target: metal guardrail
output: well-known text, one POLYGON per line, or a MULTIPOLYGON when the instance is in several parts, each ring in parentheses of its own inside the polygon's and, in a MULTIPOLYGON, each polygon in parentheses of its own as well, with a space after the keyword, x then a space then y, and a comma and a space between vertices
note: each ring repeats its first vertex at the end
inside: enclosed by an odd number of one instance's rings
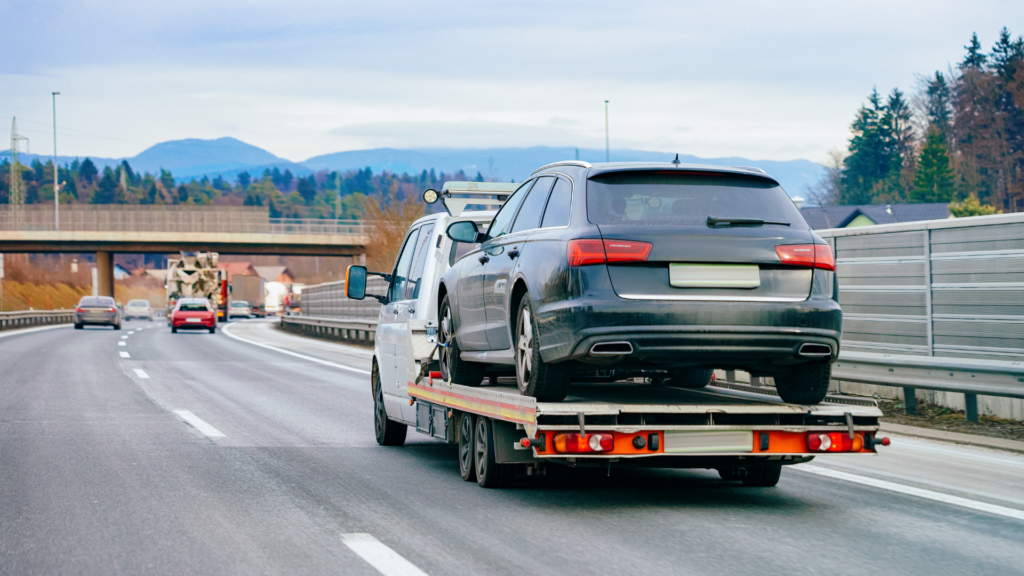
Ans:
POLYGON ((73 322, 74 310, 35 311, 32 310, 28 311, 0 312, 0 330, 7 330, 27 327, 41 325, 64 324, 73 322))
POLYGON ((312 333, 344 340, 365 343, 372 343, 375 339, 377 320, 351 320, 306 316, 295 316, 287 315, 281 317, 281 326, 286 329, 298 332, 312 333))
POLYGON ((916 414, 916 389, 934 390, 965 394, 966 419, 975 423, 978 419, 977 395, 1024 398, 1024 361, 1005 361, 981 359, 942 358, 906 355, 870 353, 843 350, 839 359, 833 366, 832 379, 841 381, 900 387, 904 388, 904 399, 905 409, 908 414, 916 414))
MULTIPOLYGON (((344 280, 303 287, 302 306, 303 314, 313 317, 337 319, 345 321, 354 320, 375 320, 379 317, 380 303, 375 299, 353 300, 346 297, 344 280)), ((367 283, 367 293, 380 294, 385 294, 388 288, 388 283, 381 277, 369 277, 367 283)))

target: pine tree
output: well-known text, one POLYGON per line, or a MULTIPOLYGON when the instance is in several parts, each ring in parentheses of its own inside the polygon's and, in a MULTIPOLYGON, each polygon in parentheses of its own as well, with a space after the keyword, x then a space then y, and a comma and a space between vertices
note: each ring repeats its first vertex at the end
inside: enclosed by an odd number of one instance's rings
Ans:
POLYGON ((92 183, 98 175, 99 173, 94 163, 87 157, 82 163, 78 171, 79 172, 79 176, 87 185, 92 183))
POLYGON ((933 128, 929 132, 917 162, 917 168, 911 200, 915 202, 942 202, 947 203, 953 201, 955 197, 954 175, 951 166, 944 138, 938 130, 933 128))
POLYGON ((250 173, 246 171, 241 171, 237 176, 237 181, 242 190, 246 190, 249 186, 252 180, 250 173))
POLYGON ((891 159, 888 150, 888 138, 884 128, 880 123, 885 111, 877 90, 873 90, 868 100, 868 105, 860 108, 851 127, 853 134, 849 146, 849 154, 844 161, 843 178, 843 203, 848 204, 871 204, 876 183, 881 182, 890 172, 891 159))
POLYGON ((942 72, 936 71, 934 78, 928 80, 925 92, 926 104, 926 114, 929 124, 937 130, 948 144, 952 119, 952 92, 950 86, 942 72))
POLYGON ((964 47, 967 49, 967 54, 960 66, 961 69, 965 69, 974 68, 979 69, 984 68, 987 61, 987 56, 981 52, 981 46, 975 31, 972 35, 970 43, 964 47))

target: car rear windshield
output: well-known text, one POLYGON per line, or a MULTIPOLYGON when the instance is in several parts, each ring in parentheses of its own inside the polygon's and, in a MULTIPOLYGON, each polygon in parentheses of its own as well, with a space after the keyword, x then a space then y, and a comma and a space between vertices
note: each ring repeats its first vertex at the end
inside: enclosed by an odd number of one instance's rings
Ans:
POLYGON ((79 301, 79 306, 88 307, 109 307, 115 304, 113 299, 108 297, 84 297, 79 301))
POLYGON ((232 308, 233 307, 239 308, 242 307, 247 307, 248 303, 245 301, 235 301, 231 303, 232 308))
POLYGON ((149 305, 148 300, 135 299, 137 300, 132 300, 128 302, 128 306, 133 307, 144 307, 149 305))
POLYGON ((202 303, 182 303, 179 307, 179 311, 207 311, 208 309, 206 305, 202 303))
POLYGON ((800 213, 786 192, 774 182, 760 178, 710 172, 627 171, 601 174, 589 179, 587 187, 587 206, 589 222, 600 225, 623 224, 689 226, 706 226, 708 216, 720 219, 757 219, 769 222, 785 222, 795 229, 808 229, 800 213))

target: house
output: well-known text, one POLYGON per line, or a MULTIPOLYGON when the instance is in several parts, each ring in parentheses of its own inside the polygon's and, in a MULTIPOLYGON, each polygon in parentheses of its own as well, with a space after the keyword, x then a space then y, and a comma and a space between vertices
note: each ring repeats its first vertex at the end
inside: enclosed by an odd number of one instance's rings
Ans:
POLYGON ((946 203, 919 203, 915 204, 861 205, 800 207, 800 211, 805 220, 812 229, 823 229, 844 228, 919 221, 947 219, 952 217, 946 203))
POLYGON ((234 275, 252 276, 257 276, 259 275, 255 267, 254 268, 250 262, 218 262, 218 269, 227 271, 227 279, 229 282, 234 275))
POLYGON ((290 274, 290 271, 284 266, 256 266, 255 269, 258 275, 262 277, 267 282, 279 282, 283 284, 289 285, 293 283, 293 278, 290 274))
POLYGON ((113 275, 116 280, 123 280, 130 277, 131 273, 125 268, 119 264, 115 263, 114 266, 113 275))

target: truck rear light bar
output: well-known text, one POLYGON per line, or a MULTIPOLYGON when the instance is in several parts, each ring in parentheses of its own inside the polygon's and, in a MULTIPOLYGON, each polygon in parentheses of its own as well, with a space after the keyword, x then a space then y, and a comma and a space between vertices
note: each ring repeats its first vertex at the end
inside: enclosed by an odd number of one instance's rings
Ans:
POLYGON ((809 433, 807 439, 807 444, 809 452, 858 452, 862 450, 864 446, 864 437, 860 434, 853 434, 852 439, 849 433, 845 432, 834 432, 830 433, 809 433))
POLYGON ((835 260, 829 244, 806 244, 804 245, 777 245, 775 249, 778 256, 783 264, 835 271, 835 260))
POLYGON ((614 436, 611 434, 590 434, 566 433, 564 434, 556 434, 553 439, 555 451, 561 453, 592 453, 609 452, 614 450, 614 436))
POLYGON ((646 261, 652 249, 652 244, 647 242, 608 239, 604 240, 594 239, 579 239, 568 241, 568 259, 569 265, 574 267, 601 264, 636 262, 646 261))

